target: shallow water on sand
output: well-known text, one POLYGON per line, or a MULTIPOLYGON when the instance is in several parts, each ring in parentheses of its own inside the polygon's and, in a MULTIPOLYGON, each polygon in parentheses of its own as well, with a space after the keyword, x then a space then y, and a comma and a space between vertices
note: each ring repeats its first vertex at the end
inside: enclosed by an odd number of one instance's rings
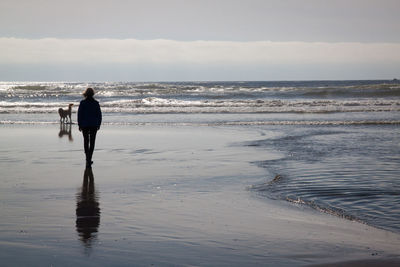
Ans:
POLYGON ((312 207, 320 211, 364 223, 396 232, 400 232, 400 164, 400 133, 397 126, 385 125, 351 126, 345 126, 274 128, 283 134, 275 138, 270 138, 249 142, 248 145, 263 149, 280 151, 284 156, 277 160, 261 160, 254 163, 259 166, 267 169, 271 174, 272 178, 279 175, 275 180, 270 179, 262 183, 254 185, 253 189, 261 194, 276 199, 280 199, 312 207))

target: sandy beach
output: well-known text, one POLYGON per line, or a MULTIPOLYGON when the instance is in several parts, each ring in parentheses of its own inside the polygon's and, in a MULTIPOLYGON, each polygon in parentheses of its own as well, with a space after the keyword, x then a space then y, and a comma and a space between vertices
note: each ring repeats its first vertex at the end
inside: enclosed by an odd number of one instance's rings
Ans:
POLYGON ((154 125, 138 126, 118 126, 104 125, 98 134, 90 185, 84 183, 85 167, 81 133, 72 124, 70 136, 61 134, 59 124, 37 125, 6 125, 0 125, 0 260, 2 266, 248 266, 305 266, 341 262, 365 264, 394 266, 400 262, 400 235, 319 212, 310 208, 261 197, 247 189, 253 184, 273 179, 265 170, 250 163, 261 159, 280 159, 280 154, 241 145, 243 143, 273 134, 256 128, 171 126, 154 125), (98 210, 100 215, 89 218, 80 215, 77 209, 83 206, 86 210, 98 210))

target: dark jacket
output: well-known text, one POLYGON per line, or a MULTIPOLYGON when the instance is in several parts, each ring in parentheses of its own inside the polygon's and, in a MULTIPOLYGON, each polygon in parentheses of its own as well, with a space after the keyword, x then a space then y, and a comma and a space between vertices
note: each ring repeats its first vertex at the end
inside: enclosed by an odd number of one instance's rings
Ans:
POLYGON ((102 120, 102 114, 98 100, 97 102, 93 97, 89 97, 81 101, 78 110, 78 124, 80 128, 91 127, 95 127, 99 128, 101 124, 102 120))

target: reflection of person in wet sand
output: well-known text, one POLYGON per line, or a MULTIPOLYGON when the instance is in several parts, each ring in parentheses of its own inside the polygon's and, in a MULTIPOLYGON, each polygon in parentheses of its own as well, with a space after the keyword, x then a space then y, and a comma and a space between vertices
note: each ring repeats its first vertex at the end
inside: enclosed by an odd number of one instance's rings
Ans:
POLYGON ((80 237, 80 239, 85 246, 85 247, 91 248, 91 243, 97 232, 100 222, 100 210, 99 206, 98 197, 95 190, 94 179, 93 173, 91 168, 86 168, 84 172, 83 181, 82 187, 80 191, 77 195, 76 218, 76 229, 80 237))
POLYGON ((61 138, 65 135, 67 135, 70 142, 74 141, 73 140, 72 133, 71 124, 68 124, 60 123, 60 127, 59 136, 61 138))
POLYGON ((86 156, 86 167, 90 167, 93 164, 92 157, 95 145, 95 141, 97 132, 100 128, 102 120, 102 114, 99 103, 93 97, 95 93, 92 88, 87 88, 83 95, 85 99, 81 101, 78 110, 78 120, 79 130, 82 131, 84 140, 84 149, 86 156))

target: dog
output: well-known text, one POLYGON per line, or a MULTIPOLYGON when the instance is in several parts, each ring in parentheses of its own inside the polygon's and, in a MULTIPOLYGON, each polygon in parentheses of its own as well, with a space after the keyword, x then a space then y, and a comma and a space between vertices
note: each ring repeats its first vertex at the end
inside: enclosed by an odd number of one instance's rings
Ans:
POLYGON ((65 121, 70 122, 68 123, 72 123, 71 117, 71 113, 73 104, 69 104, 68 108, 69 109, 65 110, 61 108, 59 108, 58 112, 60 116, 60 123, 65 123, 65 121))

